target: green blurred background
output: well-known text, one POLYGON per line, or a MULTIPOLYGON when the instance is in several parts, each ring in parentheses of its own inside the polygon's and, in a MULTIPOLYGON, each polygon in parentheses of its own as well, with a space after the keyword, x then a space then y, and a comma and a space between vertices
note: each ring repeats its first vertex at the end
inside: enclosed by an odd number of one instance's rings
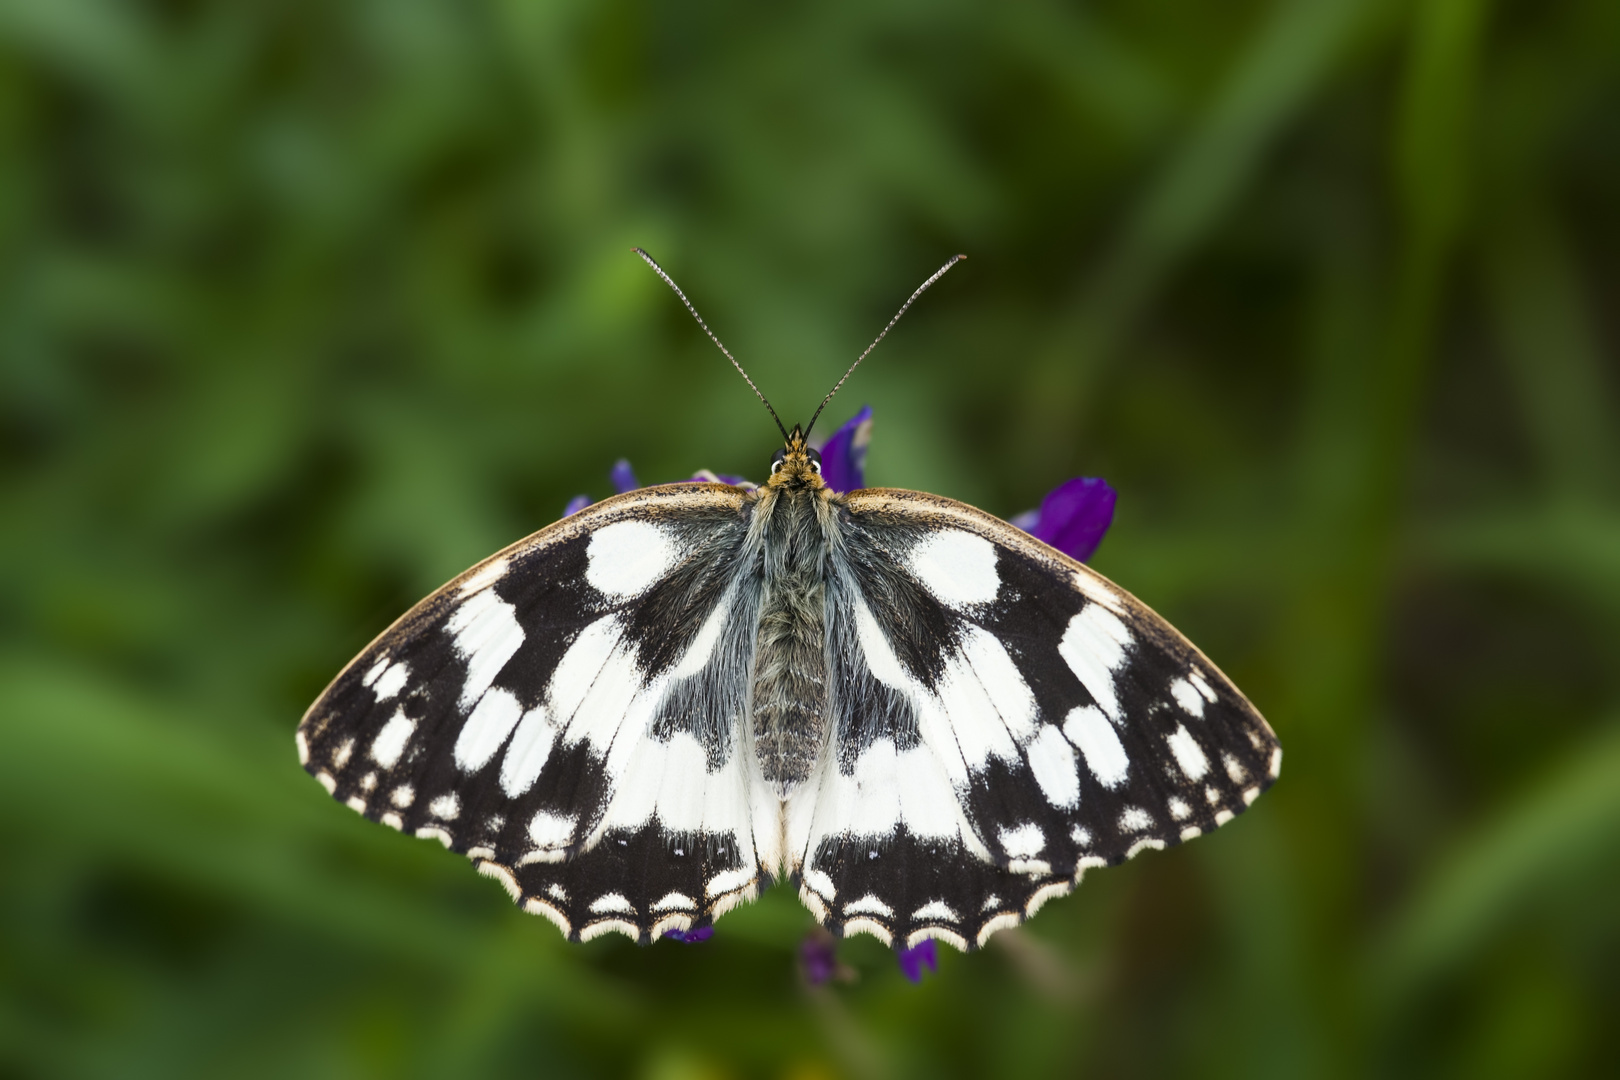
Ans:
POLYGON ((1469 0, 1054 0, 794 3, 471 0, 3 0, 0 35, 0 1075, 21 1077, 623 1075, 646 1077, 967 1075, 1584 1076, 1620 1065, 1620 535, 1620 4, 1469 0), (1269 716, 1288 752, 1277 788, 1219 835, 1098 874, 1023 928, 912 988, 870 937, 841 947, 859 981, 811 993, 793 960, 811 920, 785 890, 723 919, 707 945, 567 944, 457 857, 360 820, 298 770, 291 733, 305 705, 353 654, 407 605, 482 556, 547 523, 625 454, 649 482, 709 469, 760 476, 778 439, 753 397, 629 246, 652 250, 792 421, 807 411, 916 284, 957 250, 971 257, 921 302, 840 395, 832 420, 874 405, 870 482, 932 490, 1010 516, 1070 474, 1104 475, 1121 491, 1118 519, 1094 564, 1184 628, 1269 716))

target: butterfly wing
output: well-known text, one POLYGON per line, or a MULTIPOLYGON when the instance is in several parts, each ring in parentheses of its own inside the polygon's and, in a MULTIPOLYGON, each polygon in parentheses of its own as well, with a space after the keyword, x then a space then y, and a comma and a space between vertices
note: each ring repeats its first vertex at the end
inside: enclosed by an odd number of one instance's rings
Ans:
POLYGON ((753 896, 764 876, 755 853, 741 740, 757 622, 757 554, 748 540, 754 496, 719 484, 679 484, 630 492, 572 515, 482 562, 415 606, 350 663, 307 712, 296 735, 302 763, 333 795, 367 817, 467 854, 528 910, 545 915, 576 940, 616 929, 642 941, 705 923, 733 904, 753 896))
POLYGON ((1151 610, 1089 569, 997 519, 955 501, 900 490, 868 490, 849 496, 840 551, 830 564, 828 623, 834 745, 819 785, 789 805, 792 862, 802 898, 822 922, 840 933, 869 932, 900 946, 934 936, 966 949, 1032 914, 1045 900, 1070 890, 1087 867, 1118 863, 1147 847, 1162 848, 1219 826, 1244 810, 1277 776, 1281 754, 1276 738, 1253 706, 1197 649, 1151 610))

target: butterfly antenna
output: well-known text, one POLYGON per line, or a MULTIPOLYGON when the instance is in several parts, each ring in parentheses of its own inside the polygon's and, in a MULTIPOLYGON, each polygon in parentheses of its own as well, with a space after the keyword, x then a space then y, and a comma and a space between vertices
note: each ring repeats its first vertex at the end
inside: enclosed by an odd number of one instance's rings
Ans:
POLYGON ((815 412, 805 430, 806 438, 821 412, 859 364, 872 352, 916 300, 956 264, 966 258, 962 253, 954 256, 920 286, 915 291, 901 307, 883 330, 856 360, 838 381, 815 412))
POLYGON ((708 326, 682 290, 653 258, 643 249, 637 247, 632 250, 643 259, 664 282, 672 289, 707 335, 739 372, 767 409, 781 432, 785 441, 790 437, 774 409, 747 373, 708 326))

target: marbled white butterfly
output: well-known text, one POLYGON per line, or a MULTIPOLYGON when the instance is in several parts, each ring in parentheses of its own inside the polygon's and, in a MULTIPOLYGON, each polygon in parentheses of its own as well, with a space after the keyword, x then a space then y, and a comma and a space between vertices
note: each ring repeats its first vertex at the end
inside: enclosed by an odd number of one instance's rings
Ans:
MULTIPOLYGON (((1277 777, 1282 752, 1266 721, 1212 663, 1158 615, 1090 569, 991 515, 947 498, 894 488, 831 492, 808 439, 810 425, 786 431, 761 487, 686 482, 636 490, 588 507, 491 556, 416 605, 352 661, 309 709, 296 733, 300 760, 331 794, 365 816, 464 853, 523 905, 578 941, 616 930, 646 944, 672 931, 692 932, 785 877, 817 919, 835 934, 870 933, 900 950, 932 937, 969 950, 1073 887, 1085 871, 1200 835, 1239 814, 1277 777)), ((888 329, 955 258, 913 294, 888 329)), ((699 318, 678 286, 637 249, 699 318)))

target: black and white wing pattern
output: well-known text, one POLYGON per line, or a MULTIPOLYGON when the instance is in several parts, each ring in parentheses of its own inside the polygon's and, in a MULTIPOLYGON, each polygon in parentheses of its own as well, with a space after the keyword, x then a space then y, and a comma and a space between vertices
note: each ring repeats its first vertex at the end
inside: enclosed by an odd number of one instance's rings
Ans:
POLYGON ((720 484, 682 484, 643 489, 592 506, 485 560, 420 603, 381 635, 335 679, 302 719, 297 738, 302 763, 333 795, 368 818, 464 852, 529 911, 546 916, 576 941, 617 930, 641 941, 706 924, 729 907, 754 896, 776 867, 760 864, 751 823, 768 821, 770 851, 779 852, 777 806, 753 813, 742 736, 759 603, 749 537, 752 495, 720 484))
POLYGON ((1245 809, 1278 775, 1282 755, 1275 736, 1253 706, 1197 649, 1152 611, 1093 572, 998 519, 955 501, 908 491, 873 489, 849 495, 841 523, 841 547, 829 561, 827 619, 833 757, 787 807, 788 864, 805 904, 836 933, 869 932, 901 949, 933 936, 965 950, 1033 914, 1046 899, 1069 892, 1087 868, 1122 862, 1144 848, 1163 848, 1217 827, 1245 809))

